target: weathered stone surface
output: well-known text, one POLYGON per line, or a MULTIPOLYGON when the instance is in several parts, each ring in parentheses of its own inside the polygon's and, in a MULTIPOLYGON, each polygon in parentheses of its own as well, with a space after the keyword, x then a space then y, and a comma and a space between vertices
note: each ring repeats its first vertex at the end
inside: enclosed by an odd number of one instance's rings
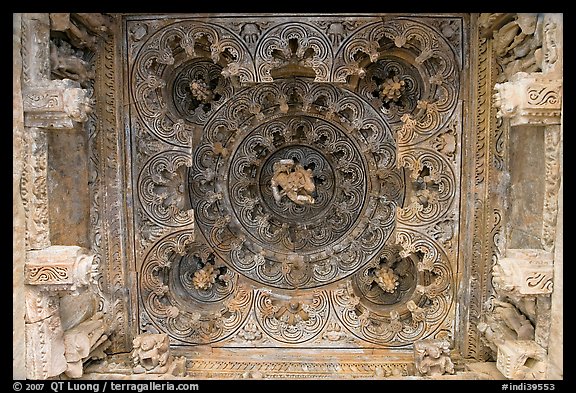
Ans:
POLYGON ((450 357, 450 342, 443 340, 436 340, 428 339, 417 341, 414 345, 415 367, 420 375, 437 376, 445 374, 454 374, 455 372, 454 365, 450 357))
POLYGON ((29 127, 34 127, 50 129, 61 129, 70 130, 75 129, 78 123, 85 122, 92 110, 92 104, 87 91, 81 88, 78 83, 69 79, 59 80, 41 81, 34 85, 23 90, 23 100, 25 125, 29 127))
POLYGON ((558 219, 556 228, 556 232, 554 256, 554 291, 551 296, 550 329, 550 337, 548 347, 548 355, 547 378, 554 379, 564 379, 563 366, 563 362, 565 354, 563 336, 563 315, 564 311, 563 302, 563 282, 564 280, 563 269, 563 188, 561 184, 560 188, 558 204, 558 219))
POLYGON ((532 249, 541 248, 544 198, 544 193, 540 191, 545 188, 545 165, 544 142, 544 131, 542 127, 524 126, 518 126, 510 129, 509 165, 510 181, 508 198, 515 202, 508 204, 507 217, 507 232, 508 248, 515 249, 527 248, 532 249))
POLYGON ((26 365, 26 379, 45 379, 56 376, 64 372, 67 368, 66 360, 64 355, 65 349, 62 330, 58 313, 56 313, 47 317, 34 322, 26 323, 26 365))
POLYGON ((175 17, 63 13, 23 15, 20 42, 22 87, 14 83, 14 226, 24 245, 14 242, 14 288, 24 288, 27 376, 77 378, 165 379, 188 374, 193 378, 303 378, 440 379, 543 378, 546 365, 551 376, 562 376, 561 282, 554 267, 563 252, 556 248, 563 221, 557 223, 560 169, 562 84, 562 15, 529 14, 437 15, 310 15, 305 23, 282 16, 179 15, 175 17), (483 367, 463 367, 467 361, 497 359, 483 367), (273 163, 292 161, 293 168, 277 171, 273 163), (83 367, 91 358, 97 358, 87 376, 83 367))
POLYGON ((26 246, 25 242, 26 234, 26 219, 20 191, 20 184, 24 163, 24 151, 25 147, 23 135, 24 129, 23 111, 21 89, 22 61, 21 52, 21 13, 13 13, 13 120, 12 149, 13 159, 12 163, 13 189, 12 195, 13 207, 12 225, 13 229, 12 235, 13 243, 12 251, 13 255, 13 308, 13 319, 12 323, 13 331, 13 379, 22 379, 26 378, 25 363, 25 330, 24 326, 25 304, 22 300, 22 294, 24 290, 24 269, 26 246))
POLYGON ((71 378, 80 378, 83 374, 83 363, 90 358, 98 359, 105 356, 103 352, 110 344, 108 337, 110 330, 102 312, 96 312, 93 316, 70 329, 64 333, 65 355, 67 364, 66 375, 71 378))
POLYGON ((518 72, 507 82, 495 84, 494 104, 498 110, 497 117, 508 118, 512 126, 524 125, 528 124, 539 125, 559 124, 560 120, 562 97, 562 84, 561 80, 541 74, 530 74, 523 72, 518 72))
POLYGON ((497 369, 507 378, 512 379, 543 379, 546 365, 545 364, 546 351, 540 346, 533 341, 516 340, 512 341, 507 341, 498 347, 497 369))
POLYGON ((50 234, 50 240, 52 244, 63 245, 72 245, 90 248, 89 234, 90 216, 90 205, 88 163, 88 133, 79 125, 77 130, 69 131, 54 130, 48 133, 48 164, 47 168, 48 196, 52 202, 49 206, 50 234))
POLYGON ((493 275, 497 289, 515 295, 543 295, 552 293, 553 289, 553 282, 554 270, 552 254, 540 249, 507 249, 505 257, 500 259, 493 269, 493 275))

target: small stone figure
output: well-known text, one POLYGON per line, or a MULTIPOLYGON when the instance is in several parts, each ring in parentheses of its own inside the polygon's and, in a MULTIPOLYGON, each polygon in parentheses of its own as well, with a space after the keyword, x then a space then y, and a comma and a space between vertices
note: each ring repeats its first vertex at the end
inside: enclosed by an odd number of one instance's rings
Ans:
POLYGON ((136 337, 133 341, 133 350, 131 355, 132 357, 135 373, 164 373, 168 371, 169 349, 169 339, 167 334, 143 334, 136 337))
POLYGON ((422 340, 414 343, 415 365, 417 370, 421 375, 430 376, 435 376, 442 375, 447 373, 454 374, 454 365, 450 357, 449 342, 442 340, 422 340))
POLYGON ((278 204, 281 200, 282 196, 286 196, 295 203, 300 205, 309 204, 314 204, 315 201, 313 195, 315 191, 315 186, 311 169, 306 169, 300 164, 291 159, 282 159, 273 165, 274 174, 271 180, 271 185, 274 198, 278 204))
POLYGON ((59 47, 54 41, 50 41, 50 58, 52 70, 52 73, 61 78, 67 78, 79 82, 82 86, 86 86, 87 83, 95 78, 95 73, 89 64, 89 63, 82 59, 76 51, 72 48, 70 44, 65 41, 59 40, 59 47))

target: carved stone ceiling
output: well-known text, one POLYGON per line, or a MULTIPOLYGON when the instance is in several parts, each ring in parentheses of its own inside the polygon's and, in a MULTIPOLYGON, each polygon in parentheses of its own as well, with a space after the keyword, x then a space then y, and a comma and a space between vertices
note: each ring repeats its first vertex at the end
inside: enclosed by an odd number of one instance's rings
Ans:
POLYGON ((164 17, 132 16, 125 19, 123 52, 129 104, 126 122, 130 140, 128 154, 134 197, 131 206, 140 331, 167 333, 174 345, 295 347, 408 348, 422 338, 451 338, 454 334, 461 167, 463 23, 462 17, 309 17, 299 22, 287 17, 164 17))

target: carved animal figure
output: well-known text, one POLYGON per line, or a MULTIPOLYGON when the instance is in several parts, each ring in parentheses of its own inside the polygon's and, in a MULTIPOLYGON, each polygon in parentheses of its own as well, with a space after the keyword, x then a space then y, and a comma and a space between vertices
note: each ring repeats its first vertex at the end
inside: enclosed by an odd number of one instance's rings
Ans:
POLYGON ((169 339, 167 334, 143 334, 136 337, 133 341, 133 346, 132 357, 135 373, 163 373, 167 371, 167 365, 169 358, 169 339))

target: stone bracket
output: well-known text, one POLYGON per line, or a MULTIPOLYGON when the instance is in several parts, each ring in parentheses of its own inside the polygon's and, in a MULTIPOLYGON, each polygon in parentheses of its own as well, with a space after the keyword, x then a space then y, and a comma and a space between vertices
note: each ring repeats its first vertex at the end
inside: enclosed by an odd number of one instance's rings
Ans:
POLYGON ((36 127, 46 129, 55 129, 70 130, 75 128, 77 124, 85 122, 92 110, 90 97, 87 90, 80 88, 79 83, 68 79, 59 80, 43 81, 34 84, 23 91, 23 99, 24 121, 26 127, 36 127))
POLYGON ((494 268, 495 284, 505 291, 514 293, 521 296, 532 295, 547 295, 553 292, 553 258, 552 254, 543 250, 508 249, 506 252, 506 257, 500 259, 494 268))
POLYGON ((562 83, 561 79, 554 79, 540 73, 534 73, 530 74, 522 72, 518 72, 508 82, 495 84, 494 105, 498 111, 496 115, 499 118, 509 118, 511 126, 527 125, 545 125, 560 124, 562 97, 562 83))
POLYGON ((29 251, 28 256, 24 271, 26 284, 36 286, 43 290, 55 290, 74 291, 78 287, 88 285, 92 271, 92 262, 95 255, 89 255, 87 250, 77 246, 52 246, 42 250, 29 251))
POLYGON ((513 379, 539 379, 537 375, 543 372, 542 368, 546 355, 546 350, 533 341, 527 340, 509 340, 498 346, 497 368, 506 378, 513 379), (536 360, 531 364, 526 361, 530 358, 536 360))

